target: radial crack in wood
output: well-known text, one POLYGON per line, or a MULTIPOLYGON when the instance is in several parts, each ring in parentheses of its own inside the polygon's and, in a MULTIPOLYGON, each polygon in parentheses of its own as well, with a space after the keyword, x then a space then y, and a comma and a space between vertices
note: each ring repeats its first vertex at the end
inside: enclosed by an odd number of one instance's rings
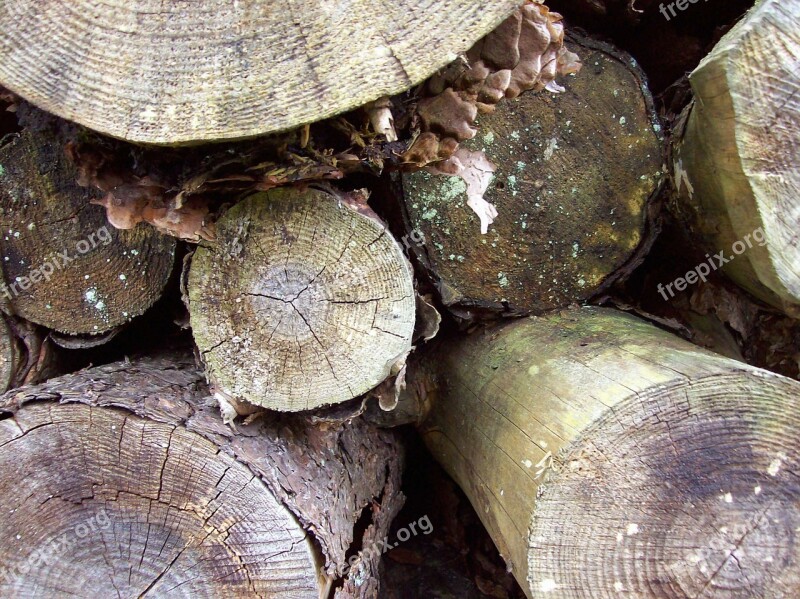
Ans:
POLYGON ((429 402, 433 408, 421 431, 434 455, 465 491, 528 597, 637 597, 658 599, 700 597, 747 599, 754 597, 797 597, 800 593, 800 547, 795 536, 800 525, 800 383, 705 351, 631 316, 608 309, 584 308, 515 322, 444 344, 421 364, 440 382, 429 402))
POLYGON ((300 411, 349 400, 378 385, 389 375, 392 367, 410 351, 415 318, 415 298, 412 270, 399 245, 381 223, 350 208, 327 192, 313 189, 301 190, 288 188, 255 195, 232 207, 217 224, 218 243, 198 250, 193 257, 187 284, 192 331, 214 390, 223 396, 282 411, 300 411))
POLYGON ((6 301, 7 310, 37 324, 71 335, 104 333, 145 312, 160 296, 173 270, 176 242, 144 225, 123 232, 108 225, 103 208, 89 203, 96 195, 76 183, 77 172, 63 154, 63 148, 51 137, 45 134, 25 131, 0 149, 0 245, 5 285, 0 290, 6 301))
POLYGON ((0 423, 0 509, 5 516, 0 520, 0 595, 24 597, 149 596, 269 597, 319 599, 334 591, 336 599, 376 599, 380 553, 362 551, 384 538, 404 499, 399 490, 402 456, 396 435, 370 427, 362 420, 318 426, 311 419, 271 420, 240 426, 236 435, 223 423, 190 356, 176 355, 117 363, 50 380, 38 386, 21 388, 0 397, 0 411, 10 413, 0 423), (365 508, 371 516, 362 523, 365 508))

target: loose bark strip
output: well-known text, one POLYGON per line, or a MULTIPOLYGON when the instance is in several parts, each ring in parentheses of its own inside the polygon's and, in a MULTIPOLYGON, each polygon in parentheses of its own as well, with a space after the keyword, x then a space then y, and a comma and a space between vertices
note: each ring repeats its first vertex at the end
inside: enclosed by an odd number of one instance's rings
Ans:
POLYGON ((379 555, 358 552, 388 535, 389 524, 404 502, 399 490, 401 457, 395 435, 369 427, 361 420, 318 427, 308 419, 275 420, 240 426, 236 433, 223 424, 199 372, 190 359, 172 356, 102 366, 8 393, 0 399, 0 407, 11 415, 0 422, 0 503, 4 516, 0 521, 0 592, 4 596, 153 596, 171 595, 244 597, 265 596, 319 599, 335 589, 335 598, 376 598, 379 555), (356 523, 365 510, 369 516, 363 538, 354 538, 356 523), (349 552, 355 556, 347 569, 349 552))
POLYGON ((528 597, 649 597, 661 599, 692 597, 796 597, 800 592, 800 547, 795 539, 800 520, 800 383, 705 351, 631 316, 608 309, 584 308, 515 322, 445 344, 426 360, 440 384, 428 399, 433 408, 421 431, 431 451, 465 491, 528 597))
POLYGON ((188 278, 189 309, 194 338, 205 362, 209 380, 219 396, 281 411, 297 411, 345 401, 360 395, 382 382, 410 351, 414 325, 415 301, 412 271, 400 247, 381 223, 351 208, 327 192, 313 189, 302 190, 287 188, 251 196, 228 211, 217 224, 218 243, 195 252, 188 278))
POLYGON ((465 204, 472 190, 462 178, 424 171, 403 175, 403 189, 409 229, 422 231, 428 243, 417 253, 437 284, 444 303, 455 308, 485 308, 523 312, 541 311, 591 297, 609 285, 613 274, 631 260, 645 236, 647 202, 660 185, 662 165, 660 128, 641 74, 631 58, 589 40, 565 45, 579 55, 584 66, 577 75, 564 79, 565 94, 527 92, 515 99, 501 101, 492 114, 478 116, 478 136, 460 145, 468 176, 492 177, 474 152, 484 152, 496 169, 484 199, 495 206, 498 214, 484 236, 480 234, 483 219, 475 215, 465 204))
POLYGON ((724 272, 734 281, 761 299, 796 317, 800 317, 800 244, 797 233, 800 222, 800 70, 797 57, 800 50, 800 38, 796 25, 800 17, 800 3, 762 0, 717 45, 689 77, 695 97, 674 155, 674 176, 684 218, 708 252, 724 251, 729 258, 733 244, 752 237, 754 231, 760 230, 763 237, 724 267, 724 272))
POLYGON ((125 323, 144 312, 160 297, 174 265, 175 240, 161 235, 143 225, 129 231, 119 231, 108 225, 103 207, 88 204, 95 195, 76 184, 76 172, 64 156, 61 146, 43 133, 24 132, 0 149, 0 255, 5 285, 0 290, 9 311, 30 321, 69 335, 99 335, 125 323))

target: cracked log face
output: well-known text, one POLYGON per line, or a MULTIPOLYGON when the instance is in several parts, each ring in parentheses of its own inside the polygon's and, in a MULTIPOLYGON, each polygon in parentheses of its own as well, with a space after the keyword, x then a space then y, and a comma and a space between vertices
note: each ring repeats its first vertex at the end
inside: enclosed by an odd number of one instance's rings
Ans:
POLYGON ((680 207, 686 223, 709 253, 724 250, 727 258, 741 245, 743 254, 723 267, 725 274, 757 297, 796 318, 800 318, 800 244, 797 233, 800 222, 800 72, 798 68, 800 3, 775 0, 763 0, 726 34, 689 77, 696 101, 689 107, 685 131, 676 145, 673 164, 675 184, 682 200, 680 207))
POLYGON ((483 199, 495 205, 498 214, 483 236, 480 219, 467 205, 467 186, 462 178, 423 171, 403 175, 403 191, 409 229, 423 231, 427 243, 416 251, 432 276, 446 305, 538 312, 589 298, 602 289, 608 278, 631 259, 645 236, 646 209, 648 200, 661 183, 662 153, 658 122, 637 67, 631 66, 631 59, 602 46, 586 41, 565 45, 579 55, 584 67, 578 74, 564 79, 565 92, 560 94, 527 92, 512 100, 502 100, 491 114, 479 115, 477 136, 460 144, 463 151, 484 152, 496 169, 483 199))
POLYGON ((800 383, 702 350, 631 316, 608 309, 587 308, 513 322, 443 346, 426 361, 442 383, 432 401, 433 409, 422 429, 426 443, 469 498, 528 597, 584 598, 589 588, 593 597, 627 596, 660 599, 692 597, 736 598, 800 596, 800 546, 796 540, 800 517, 800 383))
POLYGON ((222 396, 281 411, 299 411, 350 400, 376 386, 390 374, 391 367, 409 353, 416 313, 412 271, 399 245, 381 223, 345 205, 325 191, 287 188, 252 196, 230 209, 217 224, 217 244, 196 250, 188 277, 189 310, 194 338, 205 363, 210 384, 222 396))
POLYGON ((133 141, 160 144, 238 138, 290 129, 353 109, 380 97, 403 92, 444 66, 499 24, 520 4, 519 0, 430 0, 421 5, 411 0, 386 0, 378 7, 367 0, 277 3, 254 0, 207 0, 189 3, 166 3, 154 0, 110 0, 100 4, 89 0, 14 0, 0 4, 0 83, 45 110, 110 135, 133 141))
POLYGON ((9 311, 28 320, 68 335, 88 335, 104 333, 143 313, 160 297, 173 269, 176 243, 174 239, 160 235, 144 224, 124 232, 108 225, 103 207, 88 204, 94 194, 76 183, 76 171, 64 156, 62 147, 46 135, 24 132, 0 150, 0 255, 9 311))
POLYGON ((236 597, 271 596, 316 597, 315 563, 311 545, 294 517, 250 470, 195 433, 132 415, 122 410, 78 405, 35 404, 18 411, 13 418, 0 422, 0 466, 5 474, 0 484, 4 516, 0 522, 0 535, 3 539, 0 560, 6 568, 0 586, 2 596, 117 596, 236 597))
POLYGON ((337 599, 374 599, 378 593, 380 554, 366 550, 385 537, 405 498, 399 489, 403 458, 398 439, 391 431, 375 429, 359 418, 320 427, 309 418, 265 419, 232 429, 224 424, 190 355, 175 354, 101 366, 18 389, 0 397, 0 466, 4 475, 0 481, 0 594, 4 597, 165 597, 278 597, 310 599, 328 598, 333 587, 337 599))

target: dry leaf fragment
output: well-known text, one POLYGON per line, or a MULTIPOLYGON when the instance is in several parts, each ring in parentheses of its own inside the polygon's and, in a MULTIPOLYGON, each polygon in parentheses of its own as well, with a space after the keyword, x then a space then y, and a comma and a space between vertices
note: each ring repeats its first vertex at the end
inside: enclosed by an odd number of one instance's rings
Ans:
POLYGON ((476 214, 480 220, 481 233, 486 235, 489 226, 499 214, 494 205, 486 201, 483 197, 493 178, 496 168, 482 151, 472 151, 465 148, 459 148, 451 158, 441 163, 426 167, 431 173, 457 176, 463 179, 466 184, 467 204, 476 214))

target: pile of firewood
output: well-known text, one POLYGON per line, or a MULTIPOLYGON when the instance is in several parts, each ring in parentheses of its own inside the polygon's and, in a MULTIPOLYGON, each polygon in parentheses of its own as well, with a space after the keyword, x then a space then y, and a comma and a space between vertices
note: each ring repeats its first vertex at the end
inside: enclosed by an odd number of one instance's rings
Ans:
MULTIPOLYGON (((293 6, 257 1, 179 3, 10 0, 0 7, 0 99, 7 111, 0 150, 0 236, 2 275, 0 337, 0 595, 12 597, 148 596, 374 598, 387 591, 381 555, 432 525, 426 516, 398 531, 395 520, 404 503, 403 477, 415 474, 404 448, 411 427, 468 498, 513 577, 527 597, 792 597, 800 595, 800 385, 797 381, 800 304, 800 0, 759 0, 694 69, 673 113, 658 113, 644 71, 626 52, 569 26, 540 0, 343 3, 330 0, 293 6), (697 265, 666 279, 671 260, 664 229, 679 230, 697 265)), ((582 2, 577 14, 636 12, 634 3, 582 2)))

